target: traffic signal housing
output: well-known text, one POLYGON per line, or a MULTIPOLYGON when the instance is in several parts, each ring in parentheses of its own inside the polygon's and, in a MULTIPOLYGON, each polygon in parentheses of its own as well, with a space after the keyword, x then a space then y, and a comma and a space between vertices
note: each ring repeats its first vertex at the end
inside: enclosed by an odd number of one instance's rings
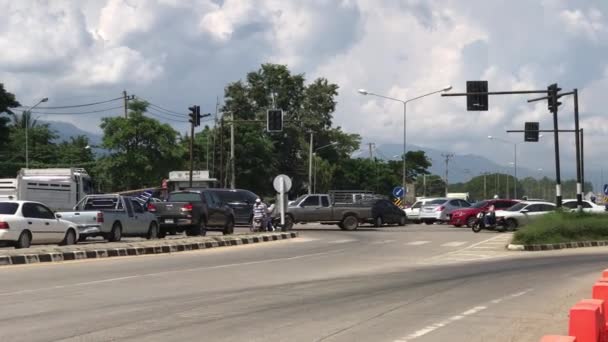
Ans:
POLYGON ((524 133, 524 141, 527 142, 538 142, 539 140, 539 122, 525 122, 524 133))
POLYGON ((558 108, 562 103, 558 101, 559 97, 560 97, 558 94, 562 89, 558 87, 559 86, 556 83, 552 84, 547 87, 548 95, 548 110, 553 113, 557 112, 558 108))
POLYGON ((190 118, 189 121, 191 123, 196 127, 200 126, 201 117, 200 110, 200 106, 196 105, 195 105, 188 108, 190 112, 189 114, 188 114, 190 118))
POLYGON ((283 129, 283 111, 280 109, 269 109, 267 112, 267 131, 270 132, 281 132, 283 129))
MULTIPOLYGON (((489 104, 488 99, 488 95, 487 94, 483 95, 467 95, 467 111, 488 111, 489 104)), ((488 92, 488 81, 466 81, 466 93, 473 93, 488 92)))

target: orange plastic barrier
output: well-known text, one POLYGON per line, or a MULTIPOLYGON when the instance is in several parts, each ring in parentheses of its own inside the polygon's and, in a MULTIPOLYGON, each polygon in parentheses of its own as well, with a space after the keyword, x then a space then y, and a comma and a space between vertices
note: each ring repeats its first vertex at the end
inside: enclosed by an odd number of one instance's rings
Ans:
POLYGON ((577 341, 576 337, 571 336, 551 335, 546 335, 541 338, 540 342, 577 342, 577 341))
POLYGON ((576 337, 578 342, 594 342, 603 341, 605 325, 603 314, 603 301, 599 300, 582 300, 573 306, 570 310, 569 335, 576 337))
POLYGON ((606 270, 603 270, 602 275, 603 278, 608 278, 608 269, 604 269, 606 270))

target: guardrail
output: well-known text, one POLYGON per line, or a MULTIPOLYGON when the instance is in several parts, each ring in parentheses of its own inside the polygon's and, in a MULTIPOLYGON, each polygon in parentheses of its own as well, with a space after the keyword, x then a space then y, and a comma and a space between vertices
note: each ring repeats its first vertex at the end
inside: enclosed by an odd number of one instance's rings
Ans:
POLYGON ((583 299, 570 308, 569 315, 569 327, 567 336, 559 335, 546 335, 541 338, 540 342, 608 342, 608 268, 602 272, 602 277, 592 286, 592 299, 583 299))

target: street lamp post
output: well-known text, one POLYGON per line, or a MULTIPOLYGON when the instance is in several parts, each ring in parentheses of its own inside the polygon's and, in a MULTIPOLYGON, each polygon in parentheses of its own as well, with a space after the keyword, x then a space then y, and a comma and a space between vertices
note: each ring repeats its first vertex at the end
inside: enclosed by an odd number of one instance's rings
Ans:
POLYGON ((29 167, 29 141, 28 137, 29 123, 29 118, 31 115, 31 111, 40 104, 48 101, 48 97, 45 97, 40 100, 26 111, 23 112, 24 117, 22 117, 26 120, 25 123, 25 149, 26 169, 30 168, 29 167), (25 114, 26 112, 30 112, 26 115, 25 114))
POLYGON ((364 89, 359 89, 358 92, 363 95, 371 95, 390 100, 402 103, 403 105, 403 153, 402 157, 403 161, 402 180, 402 186, 404 190, 402 198, 403 203, 405 203, 406 191, 407 187, 406 186, 406 133, 407 102, 408 103, 418 99, 438 93, 448 91, 452 89, 452 86, 447 86, 439 90, 435 91, 415 97, 408 99, 404 100, 382 95, 376 94, 368 91, 364 89))
MULTIPOLYGON (((337 142, 332 142, 332 143, 319 147, 315 149, 314 150, 311 155, 315 157, 314 160, 314 175, 313 188, 313 192, 316 193, 316 172, 317 168, 316 165, 316 152, 320 150, 328 147, 337 145, 339 143, 337 142)), ((309 170, 311 166, 309 164, 309 170)), ((312 161, 311 164, 312 166, 312 161)))

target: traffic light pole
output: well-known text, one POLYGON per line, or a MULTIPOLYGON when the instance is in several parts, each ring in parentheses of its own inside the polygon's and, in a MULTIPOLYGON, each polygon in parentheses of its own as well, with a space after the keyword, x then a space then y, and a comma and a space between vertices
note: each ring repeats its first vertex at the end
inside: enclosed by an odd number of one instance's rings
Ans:
POLYGON ((231 189, 235 189, 236 186, 235 181, 235 149, 234 124, 235 126, 234 117, 234 112, 231 112, 231 129, 230 134, 231 138, 230 155, 231 177, 231 183, 230 185, 231 189))
POLYGON ((576 88, 573 90, 574 106, 575 132, 576 155, 577 167, 577 192, 576 196, 577 200, 577 208, 578 212, 582 212, 582 206, 583 188, 582 180, 581 151, 580 134, 579 119, 578 96, 578 91, 576 88))
POLYGON ((190 141, 189 148, 190 158, 189 179, 189 187, 192 188, 193 184, 193 149, 195 121, 196 120, 192 120, 191 124, 190 141))
MULTIPOLYGON (((560 160, 559 147, 559 135, 557 132, 554 136, 555 157, 556 185, 556 207, 560 209, 562 205, 561 180, 560 160)), ((559 133, 558 124, 558 109, 556 105, 553 112, 553 116, 554 130, 559 133)))

